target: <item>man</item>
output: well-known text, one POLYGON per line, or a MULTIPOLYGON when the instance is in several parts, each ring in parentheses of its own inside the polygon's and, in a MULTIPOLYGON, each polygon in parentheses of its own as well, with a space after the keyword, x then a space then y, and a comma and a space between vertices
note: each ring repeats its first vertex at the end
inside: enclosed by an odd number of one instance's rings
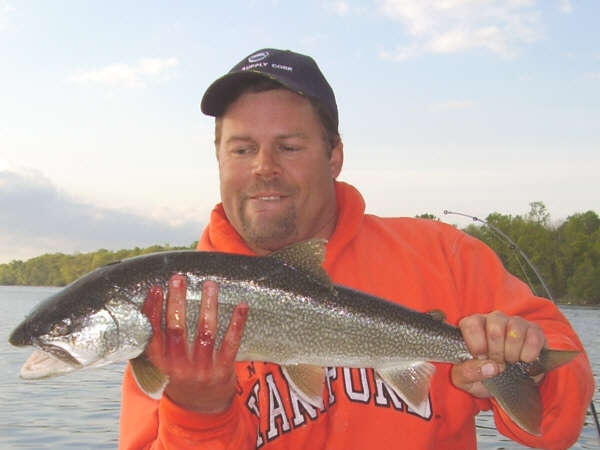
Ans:
POLYGON ((474 359, 457 365, 437 364, 425 413, 415 413, 368 369, 328 368, 323 409, 316 408, 300 399, 275 364, 235 361, 248 310, 243 298, 231 317, 226 337, 215 346, 218 288, 215 283, 205 282, 196 337, 191 350, 186 350, 186 282, 183 276, 173 276, 168 286, 165 331, 161 327, 163 292, 158 287, 150 292, 144 308, 156 332, 146 354, 171 379, 160 401, 149 399, 138 389, 128 367, 124 380, 120 448, 203 448, 218 449, 275 448, 279 449, 450 448, 476 448, 474 417, 480 410, 493 408, 498 429, 509 437, 530 446, 565 449, 577 439, 593 390, 590 367, 576 334, 551 302, 533 296, 526 286, 505 271, 492 251, 480 242, 442 223, 417 219, 381 218, 364 214, 364 200, 352 186, 336 181, 343 163, 343 145, 338 132, 338 112, 333 92, 312 58, 287 51, 264 49, 251 54, 209 87, 202 100, 202 112, 216 117, 215 136, 222 202, 213 211, 197 249, 261 255, 310 238, 328 239, 325 268, 334 282, 382 297, 421 311, 443 310, 448 321, 459 326, 474 359), (544 408, 541 437, 528 434, 512 422, 490 396, 481 381, 499 373, 506 362, 533 361, 544 347, 581 350, 581 354, 568 364, 539 378, 544 408))

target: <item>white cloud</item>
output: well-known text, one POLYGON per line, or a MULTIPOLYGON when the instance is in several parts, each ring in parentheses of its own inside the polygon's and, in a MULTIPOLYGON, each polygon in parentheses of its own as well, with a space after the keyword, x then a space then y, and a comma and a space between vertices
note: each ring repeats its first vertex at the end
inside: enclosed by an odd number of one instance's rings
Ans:
POLYGON ((17 10, 6 1, 0 0, 0 31, 7 29, 9 24, 9 17, 17 10))
POLYGON ((536 41, 542 37, 542 28, 534 0, 379 0, 379 12, 386 17, 403 24, 409 37, 409 44, 397 47, 394 51, 384 51, 379 53, 384 59, 403 60, 425 53, 445 54, 477 49, 485 50, 506 57, 514 56, 522 45, 536 41))
POLYGON ((164 59, 156 58, 141 58, 138 63, 139 71, 142 75, 147 75, 152 76, 159 75, 170 68, 178 65, 178 60, 172 57, 164 59))
POLYGON ((350 7, 348 3, 344 1, 336 1, 331 3, 331 7, 335 13, 342 16, 347 15, 350 9, 350 7))
POLYGON ((362 15, 366 13, 367 9, 363 6, 355 6, 346 1, 342 0, 335 0, 327 3, 327 8, 335 14, 340 16, 357 15, 362 15))
POLYGON ((412 58, 416 56, 421 52, 421 48, 417 44, 412 44, 407 46, 397 46, 395 50, 390 51, 386 50, 382 50, 378 53, 382 59, 393 61, 404 61, 412 58))
POLYGON ((559 11, 565 14, 569 14, 573 12, 573 7, 570 1, 571 0, 559 0, 559 11))
POLYGON ((167 75, 169 70, 177 66, 178 62, 177 58, 172 57, 163 59, 157 58, 141 58, 133 65, 119 63, 111 64, 101 68, 80 72, 69 77, 69 81, 81 84, 87 84, 87 83, 129 87, 141 87, 145 86, 147 81, 167 75))

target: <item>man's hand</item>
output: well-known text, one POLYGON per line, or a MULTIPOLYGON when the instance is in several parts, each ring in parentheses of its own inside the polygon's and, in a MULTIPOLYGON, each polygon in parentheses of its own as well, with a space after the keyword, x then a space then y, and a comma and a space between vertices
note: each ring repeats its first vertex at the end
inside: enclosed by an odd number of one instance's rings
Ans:
POLYGON ((192 346, 188 349, 186 322, 186 283, 184 275, 174 275, 169 281, 165 320, 166 327, 164 331, 161 324, 163 309, 163 293, 161 287, 153 287, 149 292, 143 307, 143 311, 151 321, 153 329, 153 337, 146 349, 146 354, 152 363, 171 379, 164 392, 170 399, 183 408, 202 413, 219 413, 228 409, 235 393, 236 381, 234 366, 248 312, 248 305, 242 302, 235 308, 227 331, 219 348, 215 348, 215 343, 217 327, 218 289, 216 282, 210 281, 204 282, 196 336, 192 346))
MULTIPOLYGON (((477 314, 463 318, 458 324, 468 349, 475 358, 453 366, 451 373, 451 378, 454 385, 476 397, 487 398, 490 394, 480 381, 493 377, 503 371, 506 362, 514 363, 518 361, 531 362, 537 358, 546 343, 545 335, 540 327, 536 324, 517 316, 507 316, 501 312, 497 311, 485 315, 477 314)), ((543 374, 533 379, 539 383, 543 374)))

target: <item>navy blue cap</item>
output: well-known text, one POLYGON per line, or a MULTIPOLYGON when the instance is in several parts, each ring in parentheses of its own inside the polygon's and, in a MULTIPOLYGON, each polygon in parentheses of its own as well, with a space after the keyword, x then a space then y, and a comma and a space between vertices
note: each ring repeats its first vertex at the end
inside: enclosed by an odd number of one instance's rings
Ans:
POLYGON ((310 57, 287 50, 281 50, 268 48, 256 51, 234 66, 227 74, 213 82, 206 91, 201 102, 201 109, 203 113, 212 116, 221 116, 231 100, 231 93, 240 81, 258 77, 268 78, 274 80, 290 90, 304 96, 310 97, 319 101, 328 112, 338 127, 338 112, 334 92, 314 60, 310 57))

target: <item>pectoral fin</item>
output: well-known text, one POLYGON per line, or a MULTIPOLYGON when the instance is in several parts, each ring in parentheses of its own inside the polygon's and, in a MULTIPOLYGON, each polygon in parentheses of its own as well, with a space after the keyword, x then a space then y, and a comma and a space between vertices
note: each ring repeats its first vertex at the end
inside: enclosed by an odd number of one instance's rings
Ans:
POLYGON ((288 382, 301 399, 320 409, 323 409, 323 393, 325 377, 325 368, 318 366, 298 364, 294 365, 282 366, 282 371, 288 382))
POLYGON ((431 379, 435 371, 435 367, 430 363, 423 361, 409 361, 402 365, 383 369, 376 369, 377 373, 392 390, 413 410, 421 416, 425 416, 427 412, 428 395, 431 379))
POLYGON ((530 377, 516 364, 508 364, 503 372, 493 378, 481 381, 483 384, 513 421, 526 431, 535 435, 541 435, 541 425, 542 409, 541 400, 538 387, 530 377))
POLYGON ((514 364, 507 364, 505 371, 490 379, 483 380, 483 384, 513 421, 526 431, 534 435, 541 435, 542 407, 539 388, 530 377, 547 372, 568 362, 580 352, 543 349, 537 361, 529 364, 518 363, 514 364))
POLYGON ((163 391, 169 381, 168 377, 152 364, 144 355, 141 355, 136 358, 129 361, 131 366, 134 377, 140 389, 150 397, 154 399, 160 399, 163 391))

